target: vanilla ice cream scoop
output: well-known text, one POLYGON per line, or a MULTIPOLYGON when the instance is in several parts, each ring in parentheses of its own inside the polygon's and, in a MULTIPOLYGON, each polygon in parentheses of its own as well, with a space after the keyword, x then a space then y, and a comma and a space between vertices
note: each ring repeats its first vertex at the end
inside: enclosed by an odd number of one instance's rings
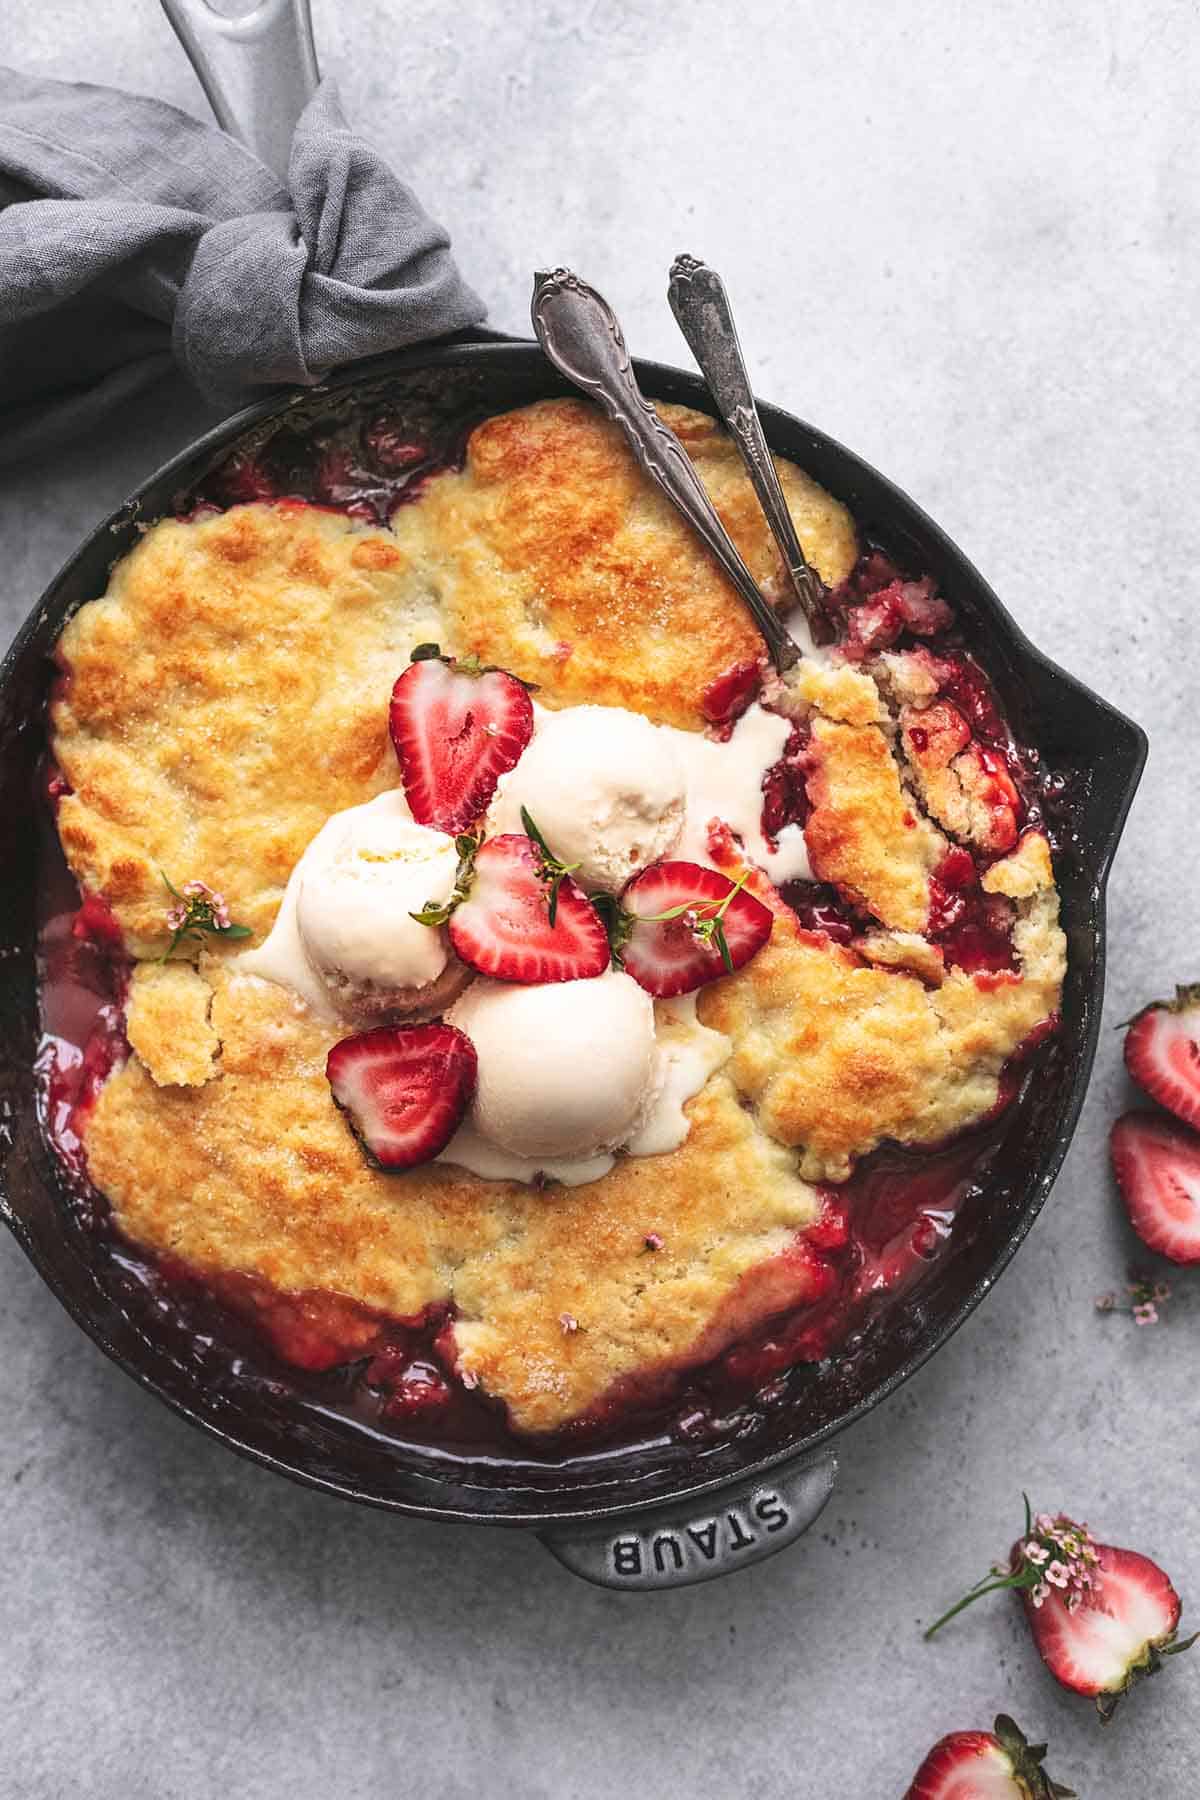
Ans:
POLYGON ((453 837, 414 822, 400 790, 335 816, 316 838, 301 863, 295 903, 295 925, 306 959, 337 1001, 350 1011, 377 1014, 440 1010, 459 993, 468 976, 451 951, 445 931, 420 924, 410 914, 447 899, 454 885, 458 856, 453 837))
POLYGON ((584 705, 553 713, 539 712, 536 734, 514 770, 502 779, 489 824, 493 833, 522 832, 521 806, 527 809, 555 856, 567 864, 577 864, 575 879, 586 889, 620 890, 633 875, 674 848, 683 827, 687 793, 686 772, 670 736, 641 715, 614 708, 584 705))
POLYGON ((556 1159, 588 1158, 618 1148, 638 1127, 662 1086, 663 1071, 655 1040, 654 1007, 649 995, 623 972, 610 971, 594 979, 528 986, 478 979, 447 1015, 474 1043, 478 1060, 478 1083, 468 1123, 482 1138, 517 1157, 556 1159))

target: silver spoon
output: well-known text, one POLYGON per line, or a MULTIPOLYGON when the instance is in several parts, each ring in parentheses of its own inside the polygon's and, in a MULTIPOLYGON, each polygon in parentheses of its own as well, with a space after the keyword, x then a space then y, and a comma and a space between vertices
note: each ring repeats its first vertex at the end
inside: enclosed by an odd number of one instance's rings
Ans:
POLYGON ((531 313, 533 328, 547 358, 568 379, 599 404, 608 417, 621 427, 640 466, 654 481, 703 540, 746 603, 768 647, 773 663, 781 673, 796 664, 802 654, 752 575, 726 531, 683 445, 655 412, 638 387, 620 326, 610 307, 596 291, 566 269, 535 274, 531 313))
POLYGON ((833 634, 823 605, 825 586, 804 555, 762 428, 724 284, 715 270, 692 256, 679 255, 671 267, 668 291, 669 303, 717 405, 722 418, 737 445, 816 642, 826 642, 833 634))

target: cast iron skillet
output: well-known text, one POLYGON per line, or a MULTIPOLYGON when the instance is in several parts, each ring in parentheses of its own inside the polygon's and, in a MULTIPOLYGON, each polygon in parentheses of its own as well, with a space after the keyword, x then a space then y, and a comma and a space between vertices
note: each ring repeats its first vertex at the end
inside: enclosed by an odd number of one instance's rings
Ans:
MULTIPOLYGON (((560 1561, 590 1579, 626 1589, 704 1580, 772 1553, 804 1531, 830 1494, 836 1467, 829 1441, 921 1367, 973 1310, 1011 1258, 1046 1199, 1078 1118, 1093 1058, 1103 994, 1104 882, 1147 753, 1143 731, 1035 651, 972 565, 912 501, 848 450, 778 408, 761 407, 768 440, 849 505, 857 520, 907 566, 936 576, 996 683, 1017 732, 1072 778, 1072 798, 1058 866, 1070 956, 1061 1039, 1015 1116, 983 1191, 966 1202, 950 1247, 916 1291, 849 1356, 806 1372, 795 1395, 751 1441, 720 1441, 700 1449, 666 1441, 551 1460, 473 1460, 438 1447, 404 1445, 298 1399, 284 1384, 216 1382, 135 1306, 73 1214, 39 1124, 34 1063, 39 1036, 35 974, 35 767, 42 749, 50 654, 64 622, 77 606, 103 592, 111 564, 134 544, 139 526, 173 510, 233 445, 255 444, 282 426, 302 433, 340 409, 387 404, 418 433, 567 391, 534 344, 467 341, 381 359, 308 392, 253 407, 212 431, 155 475, 79 549, 34 608, 0 668, 0 946, 7 972, 0 990, 0 1213, 52 1291, 100 1348, 145 1387, 231 1448, 314 1487, 403 1513, 444 1520, 535 1527, 560 1561)), ((713 411, 699 379, 658 364, 638 363, 637 377, 648 396, 713 411)))

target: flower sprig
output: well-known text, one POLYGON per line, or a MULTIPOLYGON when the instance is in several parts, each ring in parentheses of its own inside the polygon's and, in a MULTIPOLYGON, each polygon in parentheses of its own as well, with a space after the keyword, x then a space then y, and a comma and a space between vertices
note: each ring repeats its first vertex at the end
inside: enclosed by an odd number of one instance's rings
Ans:
POLYGON ((1068 1611, 1073 1611, 1101 1585, 1099 1553, 1086 1524, 1077 1523, 1062 1513, 1054 1516, 1044 1513, 1032 1516, 1028 1495, 1024 1495, 1025 1528, 1009 1566, 996 1565, 959 1601, 924 1631, 925 1639, 931 1638, 945 1623, 986 1593, 1002 1590, 1028 1590, 1034 1607, 1039 1609, 1055 1590, 1059 1592, 1068 1611))
POLYGON ((727 973, 734 974, 734 966, 724 928, 724 919, 729 906, 748 880, 751 870, 747 865, 721 901, 696 902, 688 901, 655 915, 638 915, 638 923, 660 923, 682 917, 695 938, 703 944, 716 947, 727 973))
POLYGON ((1126 1287, 1129 1303, 1123 1303, 1115 1291, 1096 1296, 1095 1307, 1099 1312, 1131 1315, 1139 1327, 1156 1324, 1160 1321, 1160 1309, 1171 1296, 1171 1287, 1169 1281, 1131 1269, 1126 1287))
POLYGON ((166 909, 166 923, 173 936, 159 961, 166 962, 179 944, 190 937, 202 939, 207 936, 217 936, 231 940, 245 939, 253 935, 251 928, 232 921, 225 897, 198 880, 188 880, 181 890, 175 888, 168 877, 160 871, 164 884, 172 898, 172 904, 166 909))

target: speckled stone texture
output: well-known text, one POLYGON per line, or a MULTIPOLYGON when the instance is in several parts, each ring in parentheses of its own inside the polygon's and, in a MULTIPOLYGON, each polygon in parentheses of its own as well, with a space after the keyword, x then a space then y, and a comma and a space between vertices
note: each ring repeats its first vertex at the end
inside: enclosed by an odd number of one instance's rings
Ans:
MULTIPOLYGON (((663 1597, 617 1597, 575 1583, 528 1538, 406 1524, 315 1496, 234 1459, 146 1398, 76 1331, 6 1237, 0 1244, 0 1794, 23 1800, 279 1800, 362 1794, 677 1800, 884 1800, 900 1793, 932 1740, 1006 1709, 1053 1746, 1052 1770, 1090 1800, 1189 1799, 1197 1790, 1200 1653, 1133 1697, 1106 1733, 1042 1671, 1014 1604, 993 1599, 926 1646, 919 1628, 1010 1543, 1025 1485, 1038 1504, 1081 1511, 1100 1534, 1160 1556, 1200 1619, 1195 1376, 1200 1290, 1186 1277, 1156 1330, 1093 1311, 1135 1251, 1107 1173, 1105 1127, 1129 1094, 1110 1027, 1080 1131, 1043 1217, 998 1289, 929 1367, 841 1441, 842 1483, 812 1536, 767 1565, 715 1585, 663 1597)), ((727 274, 760 389, 853 445, 925 504, 974 558, 1039 645, 1149 727, 1153 756, 1114 877, 1108 1026, 1200 964, 1195 916, 1200 364, 1196 348, 1200 151, 1194 120, 1200 27, 1185 0, 855 6, 704 0, 561 0, 558 5, 314 0, 318 42, 354 119, 386 148, 454 234, 467 278, 492 301, 494 324, 523 331, 531 269, 572 262, 611 296, 639 353, 687 359, 663 298, 675 251, 705 254, 727 274)), ((163 387, 98 441, 8 479, 0 500, 3 627, 12 630, 71 547, 134 483, 207 421, 200 405, 163 387)), ((8 0, 4 56, 28 70, 137 86, 202 114, 203 100, 156 6, 8 0)))

